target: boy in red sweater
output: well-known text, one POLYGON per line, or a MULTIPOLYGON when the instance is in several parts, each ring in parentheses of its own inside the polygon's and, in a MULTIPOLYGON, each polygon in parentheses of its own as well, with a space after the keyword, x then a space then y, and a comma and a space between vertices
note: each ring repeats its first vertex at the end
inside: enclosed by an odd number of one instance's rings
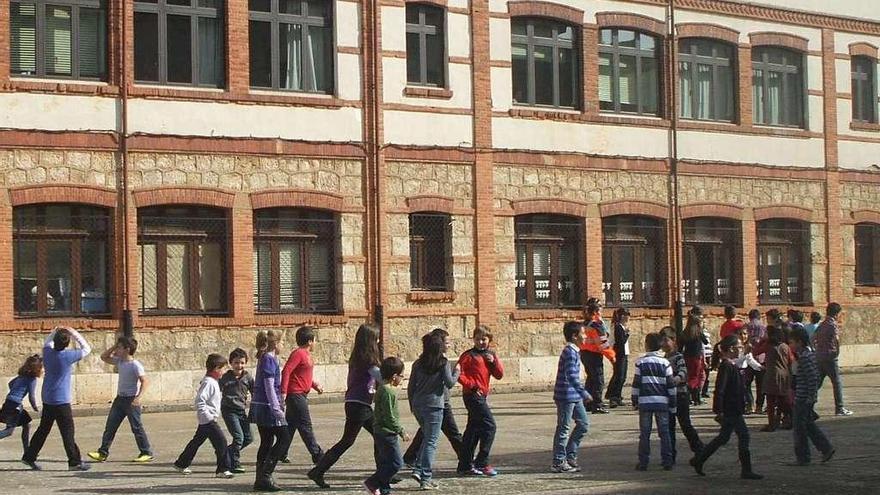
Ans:
POLYGON ((496 424, 488 403, 489 386, 490 376, 500 380, 503 376, 503 366, 496 354, 488 348, 493 338, 488 327, 481 325, 475 329, 473 337, 474 347, 461 355, 458 361, 461 370, 459 381, 463 388, 463 400, 469 415, 463 438, 462 451, 459 456, 458 474, 465 475, 497 476, 497 471, 487 462, 496 432, 496 424), (475 460, 474 455, 478 442, 480 447, 475 460))
POLYGON ((291 436, 299 431, 302 440, 311 456, 313 464, 317 462, 324 453, 316 440, 313 432, 308 403, 308 393, 313 389, 319 394, 323 394, 323 389, 318 382, 313 379, 314 363, 311 354, 315 344, 316 338, 314 329, 309 326, 301 326, 296 333, 296 341, 298 348, 291 353, 282 371, 281 388, 281 400, 285 404, 287 421, 291 436))

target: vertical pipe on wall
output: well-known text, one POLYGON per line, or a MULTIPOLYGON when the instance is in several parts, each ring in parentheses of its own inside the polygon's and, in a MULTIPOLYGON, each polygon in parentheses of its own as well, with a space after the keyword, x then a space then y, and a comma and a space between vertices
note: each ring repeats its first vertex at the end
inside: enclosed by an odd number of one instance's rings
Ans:
POLYGON ((116 187, 121 188, 121 206, 122 214, 116 216, 122 220, 122 297, 121 332, 126 336, 131 336, 133 332, 133 317, 130 303, 129 280, 129 262, 128 189, 128 71, 128 49, 127 40, 128 16, 128 0, 120 2, 121 31, 119 65, 120 75, 119 79, 121 100, 121 116, 119 142, 119 148, 122 171, 120 184, 116 187))
POLYGON ((677 54, 675 16, 675 0, 668 0, 667 9, 667 60, 668 102, 666 106, 670 122, 668 137, 669 159, 668 203, 669 207, 668 224, 668 237, 671 241, 669 251, 670 255, 669 292, 673 298, 674 320, 674 325, 679 331, 682 329, 683 303, 681 296, 681 235, 678 199, 678 138, 677 131, 678 120, 677 97, 677 54))

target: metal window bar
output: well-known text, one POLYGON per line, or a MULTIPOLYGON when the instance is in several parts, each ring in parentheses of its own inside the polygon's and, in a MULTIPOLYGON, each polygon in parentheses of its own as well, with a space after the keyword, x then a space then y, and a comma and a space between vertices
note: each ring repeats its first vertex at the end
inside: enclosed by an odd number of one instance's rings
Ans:
POLYGON ((615 220, 603 220, 603 290, 607 306, 663 307, 666 302, 666 251, 665 244, 666 228, 663 222, 640 218, 615 220))
POLYGON ((690 226, 685 223, 683 231, 683 258, 681 287, 681 298, 689 305, 742 305, 741 274, 740 270, 742 255, 742 229, 737 226, 726 227, 717 225, 705 226, 690 226))
POLYGON ((549 307, 566 308, 580 307, 583 302, 583 258, 582 254, 583 238, 583 221, 557 221, 551 216, 537 215, 517 220, 515 224, 516 278, 515 298, 517 307, 526 308, 545 308, 549 307))
POLYGON ((411 290, 418 291, 451 291, 452 283, 451 226, 452 222, 450 215, 437 213, 413 213, 409 217, 410 251, 410 280, 411 290))
POLYGON ((808 302, 810 298, 809 289, 811 284, 810 255, 810 232, 807 226, 799 227, 793 226, 781 227, 779 222, 774 222, 771 227, 757 227, 757 275, 756 286, 759 302, 763 304, 771 304, 786 303, 791 304, 808 302))

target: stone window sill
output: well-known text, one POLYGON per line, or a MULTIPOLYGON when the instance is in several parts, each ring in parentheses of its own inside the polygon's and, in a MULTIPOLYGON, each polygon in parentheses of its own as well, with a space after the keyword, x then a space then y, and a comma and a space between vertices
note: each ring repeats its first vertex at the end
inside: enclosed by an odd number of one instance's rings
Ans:
POLYGON ((410 302, 450 302, 455 300, 456 294, 454 291, 413 291, 408 293, 407 300, 410 302))
POLYGON ((854 294, 857 296, 873 296, 880 295, 880 287, 866 286, 859 286, 854 288, 854 294))
POLYGON ((568 111, 538 108, 512 108, 507 112, 511 117, 544 120, 549 120, 569 122, 584 122, 588 120, 586 114, 573 110, 568 111))
POLYGON ((420 87, 406 86, 403 91, 404 96, 416 98, 443 99, 451 99, 453 95, 452 90, 444 88, 424 87, 420 87))
POLYGON ((0 85, 0 90, 8 90, 57 93, 64 94, 114 96, 119 95, 120 91, 118 86, 109 85, 105 82, 76 80, 13 78, 8 81, 0 85))
POLYGON ((858 122, 851 122, 850 127, 851 130, 859 131, 876 132, 880 132, 880 123, 858 122))
POLYGON ((532 320, 536 321, 547 320, 582 320, 584 315, 582 310, 576 309, 559 309, 550 308, 546 309, 517 309, 511 313, 511 319, 515 321, 522 320, 532 320))

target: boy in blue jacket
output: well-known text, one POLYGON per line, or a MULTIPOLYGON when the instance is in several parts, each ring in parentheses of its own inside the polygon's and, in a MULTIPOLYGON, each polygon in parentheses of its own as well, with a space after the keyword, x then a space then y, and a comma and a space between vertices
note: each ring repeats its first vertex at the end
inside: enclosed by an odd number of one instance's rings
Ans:
POLYGON ((581 441, 589 428, 589 419, 586 407, 593 399, 581 383, 580 345, 585 341, 585 331, 583 323, 569 320, 564 326, 563 333, 566 343, 560 355, 554 390, 554 400, 557 410, 557 424, 554 437, 552 473, 564 473, 580 471, 578 464, 578 451, 581 441), (573 418, 576 426, 572 432, 570 424, 573 418))

